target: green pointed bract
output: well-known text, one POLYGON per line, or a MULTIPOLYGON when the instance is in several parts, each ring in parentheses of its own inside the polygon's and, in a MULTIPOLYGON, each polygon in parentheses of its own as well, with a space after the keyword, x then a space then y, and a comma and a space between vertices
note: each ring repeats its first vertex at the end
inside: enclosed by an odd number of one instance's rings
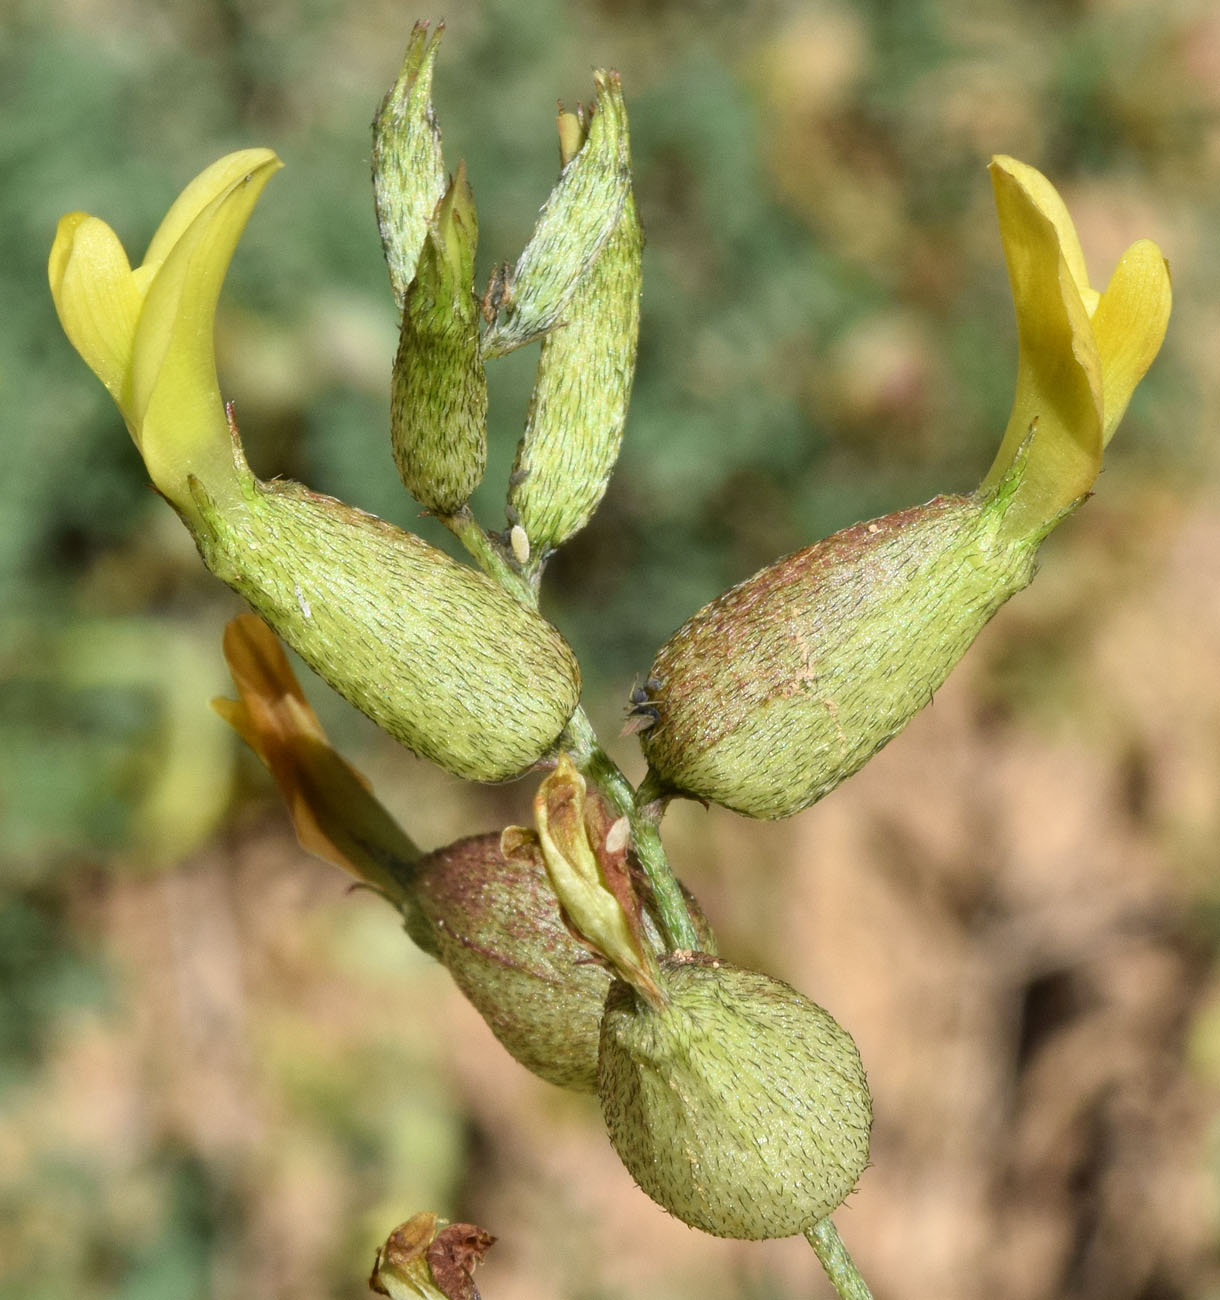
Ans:
POLYGON ((663 957, 660 971, 666 1001, 655 1008, 620 980, 611 986, 601 1030, 598 1089, 609 1138, 630 1174, 651 1198, 688 1225, 718 1236, 756 1240, 800 1234, 833 1211, 855 1187, 868 1161, 871 1099, 855 1042, 826 1011, 783 982, 700 953, 663 957))
POLYGON ((619 453, 634 374, 640 311, 642 236, 633 199, 629 194, 610 238, 580 282, 567 307, 564 323, 544 337, 526 428, 510 481, 509 504, 536 554, 544 555, 585 526, 601 501, 619 453))
POLYGON ((430 34, 427 23, 415 24, 397 81, 381 103, 373 124, 372 170, 376 214, 395 301, 402 310, 428 226, 446 187, 440 137, 431 101, 431 87, 435 58, 444 24, 430 34))
POLYGON ((565 168, 542 210, 532 236, 506 283, 500 286, 489 308, 494 316, 481 344, 484 357, 500 355, 528 343, 564 321, 569 303, 585 273, 615 230, 631 189, 626 111, 619 78, 615 72, 595 72, 597 97, 585 141, 565 168))
POLYGON ((392 389, 391 429, 393 453, 404 485, 426 509, 445 516, 460 510, 482 478, 486 460, 487 386, 479 345, 479 310, 473 287, 477 224, 473 197, 462 165, 457 173, 427 227, 414 278, 406 294, 392 389))
POLYGON ((858 770, 924 707, 998 608, 1032 579, 1038 545, 1060 518, 1048 522, 1041 535, 1012 538, 1002 526, 1026 462, 1022 454, 1008 477, 990 492, 937 498, 926 504, 851 527, 767 567, 696 613, 662 648, 650 669, 649 697, 635 707, 644 749, 652 768, 670 789, 759 818, 782 818, 804 809, 858 770))
POLYGON ((200 490, 196 500, 203 523, 194 533, 205 564, 238 593, 333 688, 404 745, 460 777, 494 782, 521 774, 549 752, 579 701, 579 670, 571 650, 552 625, 479 572, 455 561, 418 537, 354 508, 289 482, 261 483, 242 464, 243 497, 240 508, 218 511, 200 490))
POLYGON ((590 1093, 596 1090, 599 1025, 611 976, 575 938, 564 922, 537 840, 519 835, 504 854, 499 832, 466 838, 422 858, 411 871, 407 930, 418 944, 439 959, 509 1053, 530 1071, 561 1087, 590 1093))

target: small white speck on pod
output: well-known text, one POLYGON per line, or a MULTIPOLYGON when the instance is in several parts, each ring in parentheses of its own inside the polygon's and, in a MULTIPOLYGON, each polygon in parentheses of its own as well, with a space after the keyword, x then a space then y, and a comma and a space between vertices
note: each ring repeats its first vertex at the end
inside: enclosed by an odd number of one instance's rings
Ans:
POLYGON ((607 852, 614 854, 626 847, 630 838, 630 826, 629 819, 625 816, 615 821, 611 826, 606 836, 605 845, 607 852))

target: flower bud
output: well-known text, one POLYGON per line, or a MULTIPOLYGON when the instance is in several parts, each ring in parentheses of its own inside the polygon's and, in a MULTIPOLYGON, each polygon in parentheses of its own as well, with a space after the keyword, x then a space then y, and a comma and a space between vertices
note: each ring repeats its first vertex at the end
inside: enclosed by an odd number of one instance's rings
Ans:
MULTIPOLYGON (((534 553, 544 556, 586 525, 602 498, 619 452, 634 373, 640 307, 642 236, 633 199, 629 191, 607 242, 581 278, 568 303, 563 322, 544 337, 524 436, 517 453, 509 491, 510 516, 524 529, 534 553)), ((627 149, 626 114, 622 120, 622 148, 627 149)))
POLYGON ((438 130, 431 101, 432 72, 444 24, 439 24, 430 39, 427 22, 418 22, 413 29, 399 76, 381 104, 373 124, 372 165, 374 197, 379 230, 396 303, 402 310, 430 221, 445 190, 445 173, 438 130))
POLYGON ((616 826, 609 817, 600 796, 589 796, 586 782, 567 754, 561 754, 554 772, 541 783, 534 800, 537 837, 555 895, 573 932, 622 976, 651 997, 657 998, 655 959, 645 928, 643 910, 629 871, 627 823, 616 826))
POLYGON ((495 277, 484 302, 491 322, 481 344, 484 359, 507 353, 563 324, 570 301, 584 275, 614 231, 631 190, 626 111, 617 73, 596 71, 597 100, 585 142, 564 167, 516 267, 495 277))
POLYGON ((459 776, 480 782, 506 779, 526 771, 551 748, 576 707, 580 688, 579 669, 570 648, 551 625, 479 572, 457 562, 419 538, 363 512, 289 482, 260 483, 246 468, 235 442, 242 492, 240 503, 221 512, 199 488, 195 504, 202 522, 194 534, 205 564, 253 607, 335 690, 408 748, 459 776))
POLYGON ((630 1174, 652 1199, 684 1222, 713 1235, 754 1240, 800 1234, 833 1211, 854 1188, 868 1161, 871 1100, 854 1040, 825 1011, 783 982, 699 953, 681 953, 661 959, 662 1005, 653 1005, 622 980, 612 984, 601 1028, 598 1089, 609 1138, 630 1174))
POLYGON ((479 349, 479 306, 472 287, 478 222, 464 167, 460 167, 426 229, 415 276, 405 296, 399 346, 393 370, 391 433, 393 452, 404 485, 426 509, 444 516, 460 510, 482 478, 486 460, 487 384, 479 349))
POLYGON ((1039 539, 1006 537, 1001 525, 1019 479, 1021 463, 997 492, 948 497, 849 528, 771 565, 701 609, 664 644, 651 668, 645 698, 636 705, 644 749, 656 774, 672 789, 758 818, 783 818, 811 805, 860 768, 929 701, 1000 604, 1031 581, 1039 539))

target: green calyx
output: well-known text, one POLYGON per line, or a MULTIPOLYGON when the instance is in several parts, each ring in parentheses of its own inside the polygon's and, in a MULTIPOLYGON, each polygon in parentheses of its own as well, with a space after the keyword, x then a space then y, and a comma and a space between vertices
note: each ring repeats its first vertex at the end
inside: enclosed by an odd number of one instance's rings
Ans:
POLYGON ((477 228, 475 207, 463 164, 426 226, 415 274, 406 294, 392 384, 391 435, 393 452, 403 483, 424 508, 441 515, 451 515, 461 508, 482 479, 486 461, 487 383, 479 345, 479 309, 473 286, 477 228))
POLYGON ((688 953, 662 958, 661 975, 666 1002, 655 1008, 620 981, 611 987, 602 1024, 598 1089, 609 1138, 630 1174, 653 1200, 690 1226, 718 1236, 757 1240, 799 1234, 832 1212, 855 1187, 868 1161, 871 1101, 856 1044, 828 1013, 783 982, 705 955, 688 953))
POLYGON ((650 670, 650 695, 636 706, 643 748, 658 778, 673 790, 761 818, 783 818, 810 806, 859 769, 924 707, 998 608, 1033 578, 1037 548, 1057 519, 1035 536, 1009 538, 1001 527, 1025 462, 1021 460, 1003 483, 987 494, 938 497, 926 504, 849 528, 767 567, 698 612, 661 648, 650 670))
POLYGON ((366 513, 290 482, 260 483, 242 464, 244 493, 241 509, 219 511, 200 489, 195 500, 203 522, 194 535, 205 564, 240 595, 335 690, 408 748, 466 780, 495 781, 520 775, 548 753, 577 705, 580 691, 579 667, 564 639, 536 611, 519 602, 483 574, 453 560, 418 537, 366 513))

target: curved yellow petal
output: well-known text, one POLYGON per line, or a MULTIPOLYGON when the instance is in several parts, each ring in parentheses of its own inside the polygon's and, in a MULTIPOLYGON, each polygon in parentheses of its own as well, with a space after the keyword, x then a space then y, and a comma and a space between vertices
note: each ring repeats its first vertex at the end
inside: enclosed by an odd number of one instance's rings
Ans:
POLYGON ((153 482, 180 510, 193 517, 196 508, 187 481, 193 475, 218 503, 237 490, 238 479, 216 373, 213 340, 214 316, 220 289, 240 235, 265 184, 282 163, 269 150, 248 151, 261 159, 253 170, 238 170, 178 235, 149 286, 136 332, 131 375, 131 416, 139 428, 142 454, 153 482))
POLYGON ((229 190, 246 176, 273 162, 278 166, 279 162, 272 150, 264 148, 250 148, 229 154, 219 159, 201 172, 185 187, 171 206, 152 239, 143 260, 144 265, 161 263, 198 215, 216 198, 229 190))
POLYGON ((1150 240, 1140 240, 1124 252, 1100 301, 1092 322, 1102 366, 1103 396, 1103 446, 1109 442, 1128 405, 1133 392, 1158 353, 1166 331, 1172 303, 1172 291, 1168 265, 1158 246, 1150 240))
POLYGON ((1019 344, 1018 374, 1013 408, 1001 447, 982 485, 988 488, 1002 479, 1033 424, 1037 430, 1023 477, 1007 516, 1007 526, 1015 532, 1034 532, 1089 490, 1100 468, 1102 449, 1102 366, 1077 274, 1083 263, 1075 233, 1061 206, 1047 196, 1054 193, 1038 172, 1007 159, 996 159, 991 168, 997 211, 1015 306, 1019 344), (1070 233, 1068 251, 1063 249, 1064 230, 1070 233))
POLYGON ((139 441, 124 397, 142 298, 122 245, 112 229, 102 221, 79 211, 61 217, 50 256, 48 270, 51 292, 62 327, 69 340, 114 398, 139 441))
POLYGON ((1061 252, 1074 281, 1080 290, 1085 307, 1091 316, 1096 307, 1098 295, 1090 286, 1084 254, 1074 223, 1062 198, 1046 177, 1036 169, 1007 155, 995 155, 991 164, 993 176, 1000 171, 1008 174, 1019 186, 1028 200, 1054 227, 1061 252))

